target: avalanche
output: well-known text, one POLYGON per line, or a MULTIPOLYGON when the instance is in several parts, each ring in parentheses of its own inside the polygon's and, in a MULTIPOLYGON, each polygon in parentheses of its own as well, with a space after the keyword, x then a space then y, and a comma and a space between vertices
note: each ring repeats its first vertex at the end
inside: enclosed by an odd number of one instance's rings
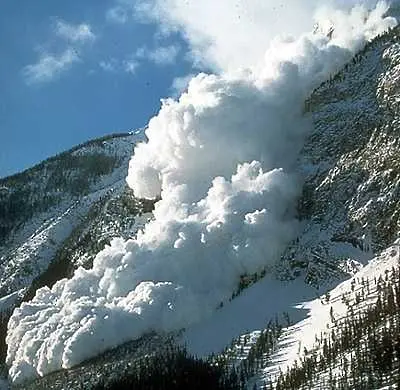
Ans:
POLYGON ((51 289, 42 287, 31 301, 16 309, 9 322, 7 362, 11 379, 18 382, 74 365, 107 349, 152 331, 162 332, 181 329, 210 315, 220 303, 229 299, 242 274, 257 272, 276 262, 287 243, 294 238, 298 229, 294 209, 302 181, 293 174, 298 152, 312 124, 303 113, 304 100, 317 85, 342 66, 369 39, 395 24, 395 19, 383 17, 387 7, 380 3, 370 14, 358 7, 356 11, 336 13, 334 17, 341 23, 330 38, 324 34, 306 34, 296 40, 290 39, 275 41, 266 54, 264 67, 229 75, 199 75, 190 82, 188 90, 177 100, 165 100, 159 114, 150 121, 146 134, 149 141, 138 146, 131 160, 127 181, 138 197, 162 199, 156 203, 154 217, 135 238, 127 241, 118 239, 98 254, 91 270, 78 269, 70 280, 61 280, 51 289))

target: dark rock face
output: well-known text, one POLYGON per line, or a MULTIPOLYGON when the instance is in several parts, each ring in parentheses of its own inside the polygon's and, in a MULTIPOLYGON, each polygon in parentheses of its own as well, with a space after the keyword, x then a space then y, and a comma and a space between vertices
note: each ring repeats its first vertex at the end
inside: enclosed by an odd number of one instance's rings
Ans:
POLYGON ((387 247, 400 235, 400 112, 398 102, 400 90, 400 32, 397 28, 379 37, 369 44, 340 72, 315 90, 306 103, 306 109, 313 118, 315 128, 304 146, 299 163, 299 171, 305 180, 302 197, 299 202, 299 217, 304 221, 304 229, 297 242, 290 247, 284 258, 296 272, 293 277, 307 269, 305 279, 318 285, 320 278, 325 279, 338 274, 352 272, 358 268, 355 262, 352 266, 351 261, 363 262, 362 258, 387 247), (356 254, 353 249, 364 253, 356 254))

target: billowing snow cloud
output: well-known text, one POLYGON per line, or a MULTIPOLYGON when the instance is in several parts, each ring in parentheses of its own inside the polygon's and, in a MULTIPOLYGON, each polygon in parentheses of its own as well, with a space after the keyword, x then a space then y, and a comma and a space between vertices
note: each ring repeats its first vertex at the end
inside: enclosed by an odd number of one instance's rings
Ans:
MULTIPOLYGON (((363 22, 369 7, 375 7, 379 0, 308 0, 304 1, 294 0, 201 0, 115 0, 116 4, 113 10, 125 14, 125 22, 129 20, 128 15, 133 14, 137 18, 149 22, 156 22, 164 33, 172 31, 179 31, 190 44, 192 57, 195 63, 201 66, 205 65, 217 71, 233 71, 241 67, 247 68, 262 65, 263 55, 268 48, 271 40, 281 35, 298 37, 305 32, 311 31, 316 22, 328 23, 339 22, 340 28, 351 29, 350 39, 354 39, 354 34, 359 33, 364 36, 365 27, 359 28, 363 22), (350 11, 346 18, 341 19, 342 12, 337 9, 350 11)), ((381 15, 381 10, 387 7, 381 1, 375 14, 379 19, 381 15)), ((373 17, 368 20, 374 27, 376 34, 376 21, 373 17)), ((345 38, 345 33, 341 30, 341 36, 345 38)), ((382 23, 380 28, 387 27, 382 23)))
POLYGON ((221 302, 228 300, 237 286, 242 274, 260 271, 277 261, 286 244, 295 237, 297 225, 293 208, 301 186, 293 172, 299 150, 311 124, 303 114, 304 100, 315 86, 343 65, 371 36, 396 23, 391 19, 383 18, 384 7, 367 16, 362 10, 337 14, 342 27, 333 32, 331 39, 324 34, 305 35, 296 40, 286 39, 275 40, 266 52, 264 64, 249 70, 220 76, 200 74, 191 81, 187 91, 177 100, 166 100, 157 116, 150 121, 146 134, 149 141, 136 147, 130 166, 127 181, 138 197, 155 198, 161 195, 154 212, 154 218, 136 238, 126 241, 119 239, 97 255, 91 270, 78 269, 70 280, 63 279, 51 289, 41 288, 33 299, 16 309, 9 322, 7 361, 11 378, 16 382, 63 368, 67 368, 103 351, 150 331, 164 332, 184 328, 212 313, 221 302))

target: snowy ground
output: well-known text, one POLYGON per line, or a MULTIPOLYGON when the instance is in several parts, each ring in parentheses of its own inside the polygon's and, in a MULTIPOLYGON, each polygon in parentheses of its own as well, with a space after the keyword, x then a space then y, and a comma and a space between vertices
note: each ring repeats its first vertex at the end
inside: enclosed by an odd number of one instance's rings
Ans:
MULTIPOLYGON (((110 190, 110 187, 106 187, 86 196, 81 201, 76 201, 64 211, 60 211, 58 215, 51 220, 46 222, 42 227, 38 228, 34 234, 11 254, 13 260, 1 265, 2 277, 0 281, 0 288, 5 288, 14 290, 28 287, 32 281, 46 269, 62 243, 71 233, 73 229, 77 226, 88 211, 90 207, 110 190)), ((117 189, 123 185, 123 180, 119 180, 113 185, 117 189)))
MULTIPOLYGON (((352 283, 361 281, 362 279, 372 281, 382 275, 384 275, 386 270, 390 270, 400 264, 400 239, 394 245, 382 252, 382 254, 376 257, 350 279, 345 281, 329 292, 329 301, 326 296, 303 303, 300 307, 307 313, 307 317, 286 329, 280 340, 277 353, 271 359, 272 363, 262 372, 262 377, 268 378, 277 374, 280 368, 283 372, 304 354, 304 347, 309 351, 313 349, 316 336, 324 335, 328 336, 333 327, 328 325, 332 323, 331 311, 336 320, 347 316, 348 306, 341 300, 344 294, 349 303, 354 303, 356 298, 357 288, 352 291, 352 283)), ((355 312, 364 310, 367 306, 376 301, 376 288, 372 288, 373 283, 371 283, 371 290, 369 296, 356 307, 355 312)))
MULTIPOLYGON (((270 274, 252 286, 242 291, 241 295, 232 300, 216 311, 213 315, 189 328, 183 333, 180 342, 187 346, 189 352, 199 356, 206 356, 212 353, 219 353, 237 337, 259 331, 265 328, 269 320, 274 320, 276 316, 281 317, 284 312, 288 313, 291 322, 297 324, 285 332, 292 334, 295 329, 307 322, 316 306, 312 302, 320 302, 319 297, 337 286, 342 279, 328 277, 318 289, 305 283, 302 277, 287 281, 277 280, 276 275, 270 274)), ((349 265, 345 271, 349 274, 356 274, 361 269, 364 273, 363 265, 369 264, 368 270, 374 262, 368 263, 373 257, 372 251, 358 249, 347 243, 334 243, 330 242, 331 232, 323 232, 318 224, 311 223, 300 238, 299 243, 293 244, 297 248, 304 247, 303 257, 307 255, 307 248, 315 246, 315 242, 324 242, 324 233, 328 243, 325 247, 329 249, 329 254, 337 258, 346 258, 349 265)), ((326 312, 321 319, 325 327, 326 312)), ((293 346, 297 353, 298 343, 293 346)), ((329 320, 329 306, 327 310, 329 320)), ((281 343, 286 345, 287 340, 281 343)))
MULTIPOLYGON (((221 352, 230 344, 232 340, 244 335, 249 335, 247 348, 256 342, 260 331, 264 329, 269 321, 287 311, 293 325, 285 329, 276 347, 276 352, 269 358, 270 364, 260 372, 255 381, 276 376, 280 370, 284 371, 304 354, 304 347, 309 351, 313 349, 316 336, 329 335, 332 325, 331 311, 336 320, 347 316, 348 305, 342 302, 342 295, 346 295, 348 303, 354 304, 359 287, 352 290, 352 283, 359 282, 363 279, 371 281, 400 264, 400 240, 373 259, 351 278, 324 292, 319 291, 305 284, 303 280, 297 279, 293 281, 282 282, 269 275, 249 288, 243 291, 241 295, 225 305, 210 317, 185 330, 180 339, 180 343, 186 346, 189 352, 195 355, 206 357, 212 353, 217 354, 221 352), (325 294, 329 290, 329 300, 325 294)), ((376 300, 376 288, 371 285, 370 295, 356 307, 355 312, 363 310, 376 300)))
POLYGON ((273 276, 267 275, 264 279, 243 291, 241 295, 225 305, 209 318, 187 329, 182 336, 181 343, 187 346, 189 352, 199 356, 206 356, 212 353, 220 353, 235 337, 264 329, 269 321, 274 319, 276 315, 280 316, 283 312, 287 312, 291 320, 297 322, 307 318, 309 309, 302 306, 302 302, 311 300, 316 297, 318 293, 316 289, 304 283, 301 279, 285 282, 277 280, 273 276))

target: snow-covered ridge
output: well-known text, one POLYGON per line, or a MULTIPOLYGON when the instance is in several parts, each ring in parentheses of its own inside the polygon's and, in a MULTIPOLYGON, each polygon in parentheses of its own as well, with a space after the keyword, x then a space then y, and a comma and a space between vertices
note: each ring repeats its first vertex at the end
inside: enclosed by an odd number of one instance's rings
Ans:
POLYGON ((29 286, 32 281, 45 270, 60 246, 85 216, 93 204, 106 197, 119 194, 124 187, 128 161, 132 152, 134 144, 145 139, 143 131, 133 133, 106 137, 83 144, 48 160, 24 172, 1 180, 7 190, 3 192, 0 201, 5 211, 3 223, 12 227, 0 243, 0 296, 29 286), (18 202, 23 202, 24 206, 20 208, 18 202), (93 167, 97 164, 104 168, 93 167), (13 210, 21 211, 16 214, 13 210))

